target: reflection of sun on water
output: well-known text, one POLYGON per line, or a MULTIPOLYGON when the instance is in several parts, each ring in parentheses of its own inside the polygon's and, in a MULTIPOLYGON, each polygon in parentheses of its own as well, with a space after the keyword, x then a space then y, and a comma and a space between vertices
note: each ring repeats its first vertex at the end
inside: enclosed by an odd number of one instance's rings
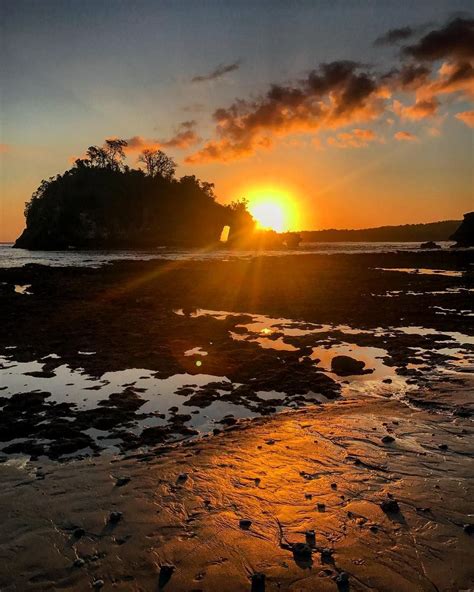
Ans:
POLYGON ((284 191, 277 189, 258 188, 247 193, 249 204, 249 211, 257 222, 259 227, 263 229, 271 229, 280 232, 284 232, 295 226, 296 210, 294 200, 284 191))

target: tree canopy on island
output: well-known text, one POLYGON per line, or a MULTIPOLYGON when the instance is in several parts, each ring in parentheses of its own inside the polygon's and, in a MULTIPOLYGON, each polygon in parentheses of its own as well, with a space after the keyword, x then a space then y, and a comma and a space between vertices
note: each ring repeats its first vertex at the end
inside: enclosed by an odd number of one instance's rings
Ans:
POLYGON ((200 180, 193 175, 175 178, 176 163, 161 150, 144 150, 137 160, 144 168, 131 168, 125 162, 126 141, 119 139, 109 139, 101 146, 89 146, 85 157, 77 159, 72 168, 63 173, 42 181, 25 208, 26 228, 14 246, 33 249, 94 248, 147 248, 159 246, 205 247, 217 244, 224 226, 230 226, 229 244, 247 239, 255 231, 255 222, 249 212, 245 199, 226 206, 217 203, 213 184, 200 180))

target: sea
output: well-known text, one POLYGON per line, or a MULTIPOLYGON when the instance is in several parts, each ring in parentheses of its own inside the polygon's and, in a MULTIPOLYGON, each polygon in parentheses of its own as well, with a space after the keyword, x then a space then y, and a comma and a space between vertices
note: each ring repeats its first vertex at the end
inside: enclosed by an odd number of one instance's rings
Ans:
MULTIPOLYGON (((296 249, 275 250, 239 251, 223 248, 210 250, 200 249, 178 249, 158 248, 150 250, 102 250, 98 251, 90 250, 32 251, 24 249, 13 249, 11 243, 0 244, 0 268, 21 267, 28 264, 35 264, 59 267, 86 267, 97 268, 117 261, 126 260, 140 261, 157 259, 176 260, 219 260, 244 259, 259 256, 274 256, 316 254, 339 254, 403 252, 418 251, 420 247, 420 242, 320 242, 318 243, 304 243, 296 249)), ((450 248, 454 243, 447 241, 437 243, 444 249, 450 248)))

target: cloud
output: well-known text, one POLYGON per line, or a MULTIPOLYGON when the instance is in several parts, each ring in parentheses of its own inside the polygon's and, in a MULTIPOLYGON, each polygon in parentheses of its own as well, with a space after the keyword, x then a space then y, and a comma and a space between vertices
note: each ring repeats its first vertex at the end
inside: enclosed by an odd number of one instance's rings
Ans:
POLYGON ((466 111, 455 114, 455 118, 461 121, 471 128, 474 128, 474 110, 470 111, 466 111))
POLYGON ((400 131, 394 134, 394 138, 399 141, 416 142, 418 141, 418 137, 415 135, 409 132, 405 131, 400 131))
POLYGON ((0 154, 3 154, 11 151, 11 146, 8 144, 4 143, 0 143, 0 154))
POLYGON ((460 17, 449 22, 443 27, 437 30, 432 30, 424 36, 415 44, 406 46, 402 50, 405 55, 420 61, 435 61, 443 59, 452 59, 461 60, 474 58, 474 18, 466 18, 460 17))
POLYGON ((191 82, 196 83, 214 80, 220 78, 226 74, 235 71, 239 69, 241 65, 241 60, 238 60, 235 62, 227 65, 221 64, 214 70, 207 74, 203 75, 199 75, 192 78, 191 82))
POLYGON ((195 120, 183 121, 178 127, 174 136, 173 136, 167 140, 162 140, 161 145, 165 148, 169 148, 186 149, 196 144, 202 140, 195 131, 196 124, 195 120))
POLYGON ((161 148, 161 144, 158 140, 152 139, 148 139, 141 136, 135 136, 125 139, 127 145, 124 149, 126 153, 131 152, 140 152, 146 149, 155 150, 161 148))
POLYGON ((356 148, 367 147, 369 143, 377 140, 378 138, 373 130, 355 128, 350 132, 342 132, 333 137, 328 138, 327 143, 333 147, 342 148, 356 148))
POLYGON ((411 27, 407 26, 405 27, 392 29, 388 30, 385 34, 377 38, 374 43, 375 46, 390 45, 395 44, 400 41, 403 41, 413 36, 417 31, 411 27))
POLYGON ((400 101, 394 99, 393 106, 393 110, 401 119, 418 120, 435 116, 437 112, 439 104, 438 100, 434 97, 422 100, 417 100, 413 105, 407 106, 403 105, 400 101))
POLYGON ((270 148, 275 137, 288 135, 292 133, 307 133, 322 129, 332 129, 350 124, 369 121, 376 118, 384 111, 386 97, 376 79, 366 71, 362 71, 360 65, 351 61, 337 61, 323 65, 312 71, 303 79, 287 85, 272 85, 267 93, 253 100, 237 99, 230 107, 217 109, 213 116, 216 125, 215 137, 207 142, 202 149, 187 158, 187 162, 227 161, 248 156, 260 147, 270 148))

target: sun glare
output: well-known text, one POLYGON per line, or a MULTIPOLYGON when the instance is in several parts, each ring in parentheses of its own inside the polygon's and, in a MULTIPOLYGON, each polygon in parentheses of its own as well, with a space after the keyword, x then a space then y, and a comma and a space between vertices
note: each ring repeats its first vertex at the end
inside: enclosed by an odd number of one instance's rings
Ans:
POLYGON ((248 193, 249 205, 249 211, 257 222, 259 227, 263 229, 270 229, 279 232, 284 232, 289 230, 295 223, 295 208, 293 200, 284 192, 279 190, 256 189, 248 193))

